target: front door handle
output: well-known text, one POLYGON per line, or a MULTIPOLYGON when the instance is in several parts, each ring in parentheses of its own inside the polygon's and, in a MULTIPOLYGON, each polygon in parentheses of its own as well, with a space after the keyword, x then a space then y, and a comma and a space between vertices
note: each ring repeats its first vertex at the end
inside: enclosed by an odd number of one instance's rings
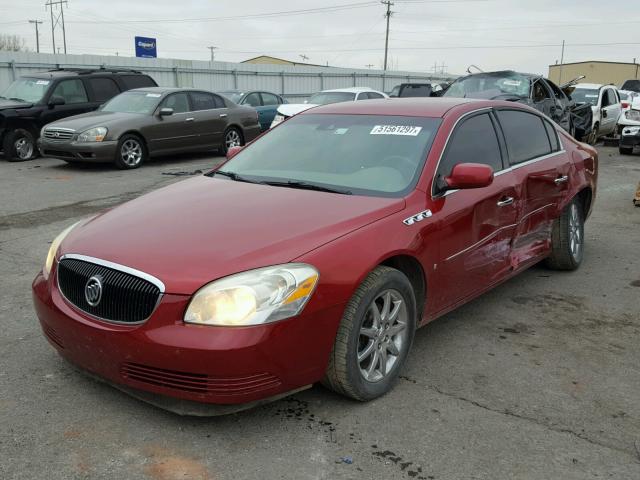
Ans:
POLYGON ((220 118, 224 118, 228 116, 227 115, 226 113, 222 113, 224 114, 220 114, 220 118))
POLYGON ((185 121, 186 122, 191 122, 195 121, 195 118, 193 117, 188 117, 190 118, 186 118, 185 121))
POLYGON ((566 175, 564 176, 562 176, 555 179, 554 182, 556 185, 560 185, 564 183, 568 182, 568 176, 566 175))
POLYGON ((514 198, 512 197, 504 197, 499 201, 497 202, 497 206, 501 207, 506 206, 513 204, 514 200, 514 198))

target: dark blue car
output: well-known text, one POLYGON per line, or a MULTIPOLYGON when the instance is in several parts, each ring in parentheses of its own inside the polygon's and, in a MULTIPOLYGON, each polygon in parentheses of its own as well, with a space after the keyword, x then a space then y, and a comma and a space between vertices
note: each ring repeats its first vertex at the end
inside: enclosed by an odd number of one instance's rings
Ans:
POLYGON ((278 106, 287 102, 279 95, 269 92, 257 91, 226 90, 217 92, 239 105, 251 106, 256 109, 258 113, 260 126, 262 131, 268 130, 276 114, 278 106))

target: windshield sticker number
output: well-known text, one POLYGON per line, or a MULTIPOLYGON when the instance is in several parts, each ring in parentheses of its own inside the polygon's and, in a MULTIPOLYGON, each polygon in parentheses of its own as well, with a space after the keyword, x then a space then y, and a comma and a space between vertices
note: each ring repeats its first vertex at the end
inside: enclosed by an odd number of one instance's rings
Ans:
POLYGON ((522 82, 517 80, 504 80, 503 83, 503 85, 510 86, 516 86, 514 87, 520 86, 522 82))
POLYGON ((373 127, 369 135, 389 135, 412 136, 417 136, 423 128, 419 126, 395 125, 377 125, 373 127))
POLYGON ((36 85, 49 85, 50 81, 48 80, 38 80, 37 82, 36 80, 36 85))
POLYGON ((161 94, 153 93, 148 93, 147 92, 146 97, 157 98, 158 98, 162 95, 161 94))
POLYGON ((348 130, 348 128, 337 128, 334 130, 334 134, 338 135, 342 135, 346 133, 348 130))

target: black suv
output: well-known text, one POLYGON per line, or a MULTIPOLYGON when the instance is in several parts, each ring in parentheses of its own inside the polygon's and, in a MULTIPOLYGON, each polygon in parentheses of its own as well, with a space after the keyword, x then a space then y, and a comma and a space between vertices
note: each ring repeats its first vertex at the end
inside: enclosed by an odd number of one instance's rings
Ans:
POLYGON ((30 159, 37 155, 36 143, 42 127, 51 122, 67 117, 95 110, 103 103, 123 91, 135 88, 157 86, 156 82, 149 76, 133 70, 85 69, 59 69, 46 72, 25 75, 14 81, 0 96, 0 145, 8 161, 22 161, 30 159))

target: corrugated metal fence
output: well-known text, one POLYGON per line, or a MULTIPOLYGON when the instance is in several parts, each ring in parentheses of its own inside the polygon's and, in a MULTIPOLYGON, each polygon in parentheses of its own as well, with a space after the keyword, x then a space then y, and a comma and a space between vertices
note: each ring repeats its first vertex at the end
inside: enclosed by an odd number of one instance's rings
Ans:
POLYGON ((152 76, 160 86, 193 87, 216 91, 231 89, 247 90, 252 89, 271 91, 292 99, 302 99, 318 91, 325 89, 365 86, 387 92, 399 83, 415 83, 429 81, 444 81, 453 78, 446 75, 432 75, 424 73, 359 69, 348 69, 328 67, 273 65, 170 59, 149 59, 113 56, 79 55, 71 55, 22 52, 0 52, 0 92, 21 75, 63 67, 72 68, 126 68, 140 70, 152 76))

